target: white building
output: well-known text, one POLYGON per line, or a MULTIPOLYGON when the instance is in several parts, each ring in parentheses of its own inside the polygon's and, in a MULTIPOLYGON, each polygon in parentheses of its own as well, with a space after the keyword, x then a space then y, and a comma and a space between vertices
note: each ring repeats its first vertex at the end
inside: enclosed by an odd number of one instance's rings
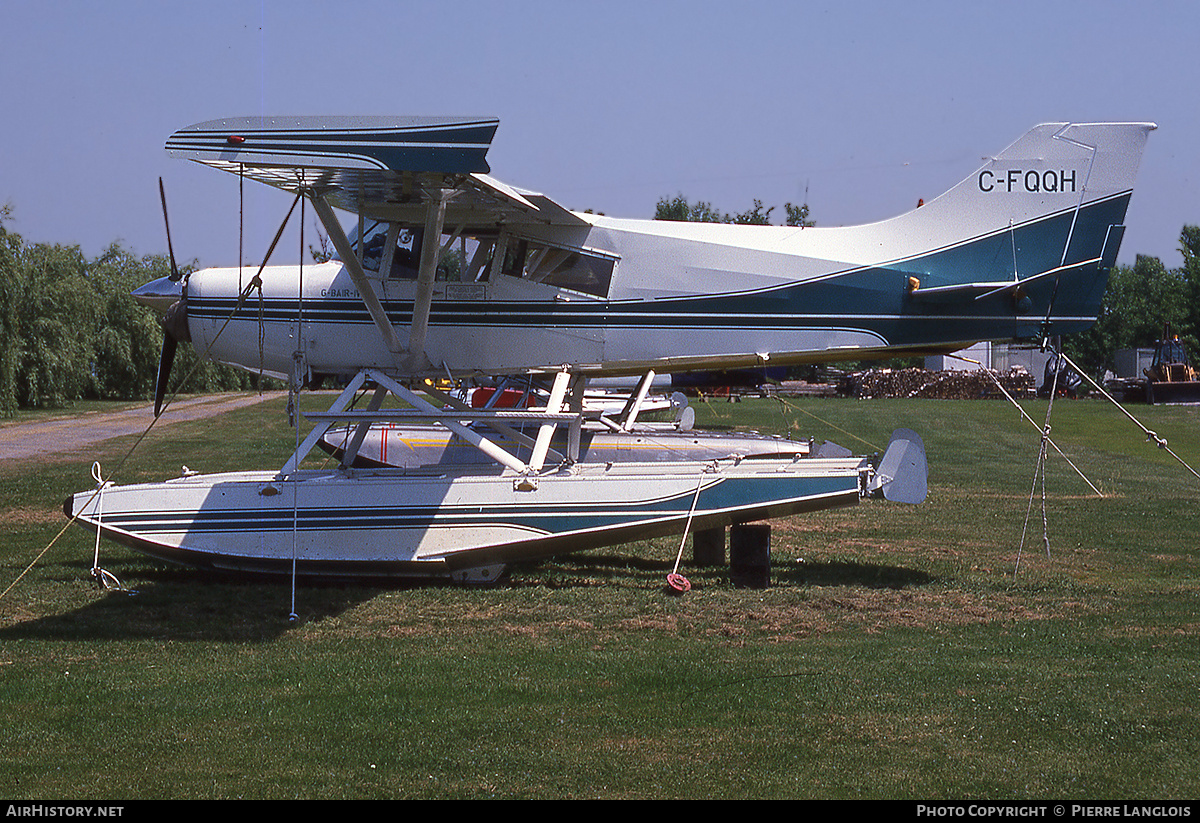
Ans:
POLYGON ((1020 346, 983 342, 950 355, 941 355, 926 357, 925 368, 932 371, 942 371, 951 370, 972 371, 982 368, 1005 373, 1015 366, 1023 367, 1040 382, 1044 372, 1046 363, 1051 357, 1050 353, 1041 351, 1038 347, 1020 346))

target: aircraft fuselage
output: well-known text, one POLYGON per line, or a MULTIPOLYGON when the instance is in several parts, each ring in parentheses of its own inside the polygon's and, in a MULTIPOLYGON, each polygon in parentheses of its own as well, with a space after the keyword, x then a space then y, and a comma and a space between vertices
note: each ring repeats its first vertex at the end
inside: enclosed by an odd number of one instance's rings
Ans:
POLYGON ((507 218, 488 222, 486 209, 455 211, 455 192, 446 191, 415 211, 379 205, 373 232, 359 228, 356 246, 335 224, 324 194, 306 188, 339 245, 342 262, 266 268, 257 287, 247 289, 252 269, 206 269, 187 277, 186 317, 192 345, 212 359, 275 375, 344 376, 371 367, 396 375, 516 374, 569 367, 582 375, 660 373, 864 359, 949 351, 983 340, 1037 341, 1086 329, 1095 320, 1122 237, 1126 212, 1144 143, 1153 123, 1056 124, 1037 126, 942 196, 893 219, 852 227, 789 227, 618 219, 563 210, 539 195, 518 192, 479 175, 460 183, 482 198, 509 198, 507 218), (432 230, 439 242, 421 244, 432 230))

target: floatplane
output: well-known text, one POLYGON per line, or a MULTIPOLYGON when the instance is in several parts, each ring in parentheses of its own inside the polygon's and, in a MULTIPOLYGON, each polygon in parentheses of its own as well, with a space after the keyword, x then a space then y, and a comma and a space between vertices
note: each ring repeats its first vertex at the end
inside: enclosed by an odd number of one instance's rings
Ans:
POLYGON ((325 576, 368 575, 494 580, 508 564, 653 537, 684 534, 856 503, 866 496, 917 504, 926 496, 926 452, 917 433, 898 428, 883 455, 856 456, 834 445, 758 449, 710 440, 690 451, 684 441, 703 439, 678 417, 655 434, 671 440, 671 459, 596 457, 594 436, 635 437, 638 401, 658 375, 952 352, 983 340, 1042 341, 1092 324, 1120 245, 1134 178, 1152 123, 1055 123, 1038 125, 943 195, 895 218, 857 227, 782 227, 633 220, 568 210, 548 197, 492 178, 486 156, 499 122, 488 118, 277 117, 215 120, 184 128, 167 140, 167 153, 277 188, 312 206, 337 253, 321 264, 203 269, 146 284, 134 297, 164 313, 165 340, 154 414, 160 413, 173 351, 188 342, 204 357, 289 381, 294 391, 331 379, 344 388, 326 411, 305 414, 313 428, 278 470, 191 475, 140 485, 100 485, 66 500, 65 513, 98 534, 165 560, 218 569, 325 576), (545 381, 544 403, 516 408, 479 407, 436 386, 515 376, 545 381), (360 458, 371 437, 397 427, 413 435, 437 431, 433 454, 410 463, 360 458), (615 377, 639 380, 624 414, 609 415, 585 403, 588 382, 615 377), (336 444, 337 465, 305 468, 305 457, 322 442, 336 444), (444 459, 451 438, 476 450, 479 460, 444 459), (357 225, 343 228, 336 211, 353 215, 357 225))

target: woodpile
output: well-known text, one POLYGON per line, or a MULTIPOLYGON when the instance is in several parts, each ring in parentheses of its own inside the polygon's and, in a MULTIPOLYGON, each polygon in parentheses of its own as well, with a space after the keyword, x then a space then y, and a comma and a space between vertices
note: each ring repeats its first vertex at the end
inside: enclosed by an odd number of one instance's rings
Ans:
POLYGON ((804 381, 783 381, 776 386, 764 387, 781 396, 800 397, 835 397, 838 393, 838 387, 836 383, 811 383, 804 381))
POLYGON ((989 370, 962 371, 958 370, 932 371, 918 368, 869 370, 846 375, 839 387, 839 394, 862 399, 891 398, 967 399, 1003 398, 1003 394, 997 386, 998 381, 1013 398, 1036 397, 1036 380, 1024 367, 1016 366, 1005 372, 989 370))

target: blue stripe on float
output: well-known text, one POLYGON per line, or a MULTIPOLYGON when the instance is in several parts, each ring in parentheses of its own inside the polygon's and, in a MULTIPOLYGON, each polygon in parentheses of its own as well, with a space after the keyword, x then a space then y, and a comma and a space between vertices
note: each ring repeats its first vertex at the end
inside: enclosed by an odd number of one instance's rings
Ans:
MULTIPOLYGON (((295 524, 292 510, 208 509, 192 512, 105 512, 101 518, 104 526, 146 536, 167 533, 233 533, 293 531, 293 526, 302 531, 327 530, 335 531, 480 526, 523 528, 549 534, 620 525, 686 515, 691 507, 693 492, 689 491, 651 502, 539 505, 486 505, 486 516, 481 516, 479 505, 461 506, 310 507, 297 509, 295 524)), ((696 510, 697 515, 728 510, 747 509, 857 492, 858 480, 854 475, 836 477, 746 478, 731 482, 728 478, 703 489, 696 510)))

